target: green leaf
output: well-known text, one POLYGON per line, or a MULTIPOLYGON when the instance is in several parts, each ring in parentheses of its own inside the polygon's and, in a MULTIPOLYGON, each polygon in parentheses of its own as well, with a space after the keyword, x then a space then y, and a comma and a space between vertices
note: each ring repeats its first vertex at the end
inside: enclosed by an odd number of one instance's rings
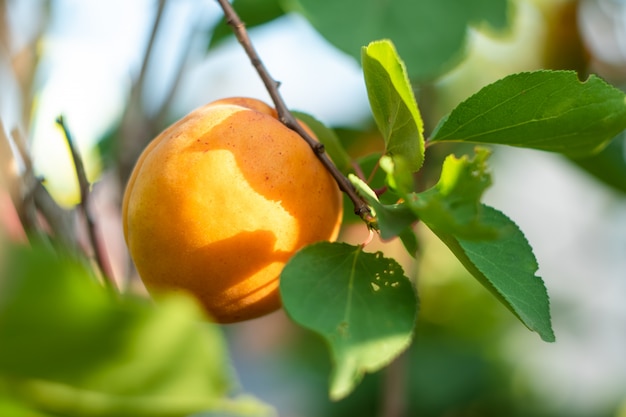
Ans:
POLYGON ((391 39, 406 62, 411 79, 422 81, 431 80, 445 72, 462 59, 468 31, 468 24, 479 24, 487 20, 491 26, 502 28, 507 24, 508 0, 398 0, 390 1, 368 0, 292 0, 289 5, 308 19, 318 32, 336 47, 359 60, 361 46, 377 39, 391 39))
POLYGON ((404 64, 400 59, 392 43, 388 39, 371 43, 362 49, 362 62, 368 95, 374 118, 385 141, 385 150, 388 155, 401 157, 409 163, 412 171, 417 171, 422 166, 424 159, 423 123, 406 71, 404 64))
POLYGON ((383 239, 390 239, 398 236, 418 220, 414 212, 405 204, 398 203, 389 205, 382 204, 374 192, 366 183, 351 173, 348 177, 359 193, 373 210, 373 214, 376 216, 378 228, 383 239))
POLYGON ((392 190, 388 190, 385 194, 387 198, 396 201, 391 203, 382 203, 369 185, 354 175, 349 175, 349 178, 359 193, 363 197, 370 207, 377 220, 377 227, 383 239, 391 239, 395 237, 399 237, 407 251, 413 258, 417 255, 419 245, 412 225, 417 222, 418 217, 406 203, 401 201, 395 192, 397 189, 408 190, 413 188, 411 172, 402 164, 394 164, 403 161, 400 157, 394 161, 391 157, 383 156, 380 160, 380 167, 386 166, 385 171, 398 173, 397 176, 387 174, 387 183, 393 183, 392 190))
POLYGON ((293 115, 298 119, 306 124, 314 133, 318 139, 324 146, 326 151, 336 166, 345 174, 346 174, 352 170, 351 164, 352 160, 344 148, 334 131, 312 116, 303 112, 292 111, 293 115))
POLYGON ((437 184, 430 189, 420 193, 413 193, 405 196, 408 205, 423 222, 427 224, 429 228, 469 239, 493 239, 499 234, 497 230, 481 222, 481 214, 482 206, 480 202, 483 193, 491 184, 491 176, 487 164, 487 160, 491 153, 487 148, 477 148, 475 156, 471 159, 466 155, 460 158, 450 155, 444 161, 440 178, 437 184))
POLYGON ((531 330, 537 332, 544 341, 553 342, 555 338, 551 324, 549 299, 543 280, 536 274, 538 266, 530 245, 515 223, 496 209, 482 205, 480 222, 503 232, 494 240, 474 240, 464 239, 437 229, 431 229, 451 250, 473 276, 490 291, 531 330))
MULTIPOLYGON (((365 182, 370 189, 382 189, 387 186, 387 181, 386 174, 380 167, 380 163, 383 159, 390 158, 377 151, 356 159, 355 163, 359 168, 359 178, 366 178, 365 182)), ((398 193, 385 192, 379 196, 379 200, 384 204, 395 204, 399 198, 398 193)))
MULTIPOLYGON (((282 16, 286 13, 281 5, 281 1, 277 0, 234 0, 233 7, 248 29, 262 25, 282 16)), ((212 32, 208 47, 210 49, 214 48, 223 40, 233 35, 233 31, 223 17, 212 32)))
POLYGON ((221 333, 217 326, 207 323, 199 307, 188 297, 180 295, 161 300, 156 307, 144 300, 128 296, 112 297, 89 273, 82 265, 39 246, 31 248, 12 248, 5 255, 8 262, 1 271, 0 292, 0 388, 0 398, 5 397, 41 412, 69 417, 182 416, 201 411, 232 411, 239 415, 268 415, 268 407, 245 398, 241 400, 228 396, 235 387, 221 333))
POLYGON ((557 152, 574 157, 592 154, 600 150, 614 137, 626 128, 626 100, 622 92, 593 75, 584 82, 579 81, 574 71, 538 71, 512 75, 487 86, 455 108, 450 115, 442 120, 432 135, 432 142, 452 141, 500 144, 557 152))
POLYGON ((613 139, 607 147, 597 154, 584 158, 570 158, 572 162, 605 184, 622 193, 626 193, 626 135, 624 132, 617 137, 613 139))
POLYGON ((385 183, 386 181, 387 186, 401 195, 405 196, 412 192, 414 188, 414 183, 413 174, 408 164, 404 158, 398 157, 393 158, 388 156, 384 156, 380 158, 379 164, 381 168, 386 174, 385 183))
POLYGON ((413 227, 408 227, 401 231, 398 236, 403 244, 408 253, 411 257, 415 258, 420 248, 419 242, 415 233, 413 227))
POLYGON ((10 382, 4 381, 0 377, 0 416, 23 417, 56 417, 49 414, 45 414, 29 407, 26 405, 2 394, 6 392, 10 389, 10 382))
POLYGON ((392 259, 384 258, 381 253, 365 253, 361 248, 342 243, 323 242, 305 247, 290 260, 282 272, 280 283, 281 294, 285 310, 295 322, 321 335, 329 345, 334 363, 330 387, 330 397, 335 400, 341 399, 350 393, 366 372, 374 372, 385 366, 410 345, 417 312, 417 300, 412 283, 404 275, 402 268, 392 259))

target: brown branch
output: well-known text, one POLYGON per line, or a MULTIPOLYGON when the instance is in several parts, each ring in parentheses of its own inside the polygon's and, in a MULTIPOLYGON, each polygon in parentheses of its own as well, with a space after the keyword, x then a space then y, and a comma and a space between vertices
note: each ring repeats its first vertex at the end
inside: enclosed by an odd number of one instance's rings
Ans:
POLYGON ((95 259, 104 281, 108 288, 114 292, 118 292, 113 278, 112 269, 105 254, 105 251, 98 238, 95 223, 90 214, 88 207, 91 185, 87 177, 82 159, 77 149, 71 134, 64 120, 63 116, 59 116, 55 122, 62 128, 67 143, 69 147, 74 164, 75 171, 78 179, 80 194, 80 202, 79 206, 86 222, 89 239, 94 255, 95 259))
POLYGON ((23 198, 27 220, 23 224, 28 234, 35 233, 38 237, 42 237, 46 234, 40 229, 49 230, 53 234, 46 239, 53 239, 67 249, 74 253, 79 251, 79 246, 75 234, 74 212, 63 208, 55 201, 43 184, 41 179, 34 176, 31 170, 24 174, 24 183, 27 188, 23 198), (45 224, 39 218, 40 214, 43 217, 45 224))
POLYGON ((272 78, 253 46, 243 23, 231 5, 228 0, 217 0, 224 12, 227 22, 232 28, 237 39, 245 51, 251 63, 256 70, 272 99, 281 122, 299 134, 310 146, 318 158, 333 177, 342 191, 347 194, 354 205, 354 212, 361 217, 370 228, 374 227, 375 222, 368 205, 359 195, 354 187, 347 177, 343 175, 326 154, 323 145, 311 137, 302 127, 287 107, 278 90, 280 84, 272 78))
POLYGON ((4 128, 0 120, 0 155, 2 155, 0 164, 3 170, 10 169, 4 172, 9 188, 13 203, 22 226, 29 239, 34 236, 47 242, 51 235, 65 247, 73 251, 78 248, 74 233, 73 212, 64 209, 58 205, 50 195, 42 183, 41 179, 36 177, 33 171, 32 161, 25 148, 25 140, 17 129, 13 129, 10 136, 5 135, 4 128), (17 165, 23 166, 18 170, 17 165), (16 168, 11 170, 10 166, 16 168))

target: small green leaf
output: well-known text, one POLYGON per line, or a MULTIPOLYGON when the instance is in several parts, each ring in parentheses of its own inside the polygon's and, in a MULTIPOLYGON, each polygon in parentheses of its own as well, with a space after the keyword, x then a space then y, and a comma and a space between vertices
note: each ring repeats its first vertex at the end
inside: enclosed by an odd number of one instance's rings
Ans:
POLYGON ((555 338, 551 323, 549 299, 543 280, 536 274, 538 266, 530 245, 515 223, 502 213, 488 206, 482 205, 480 222, 503 232, 494 240, 468 240, 437 229, 432 229, 435 233, 451 250, 473 276, 490 291, 531 330, 537 332, 544 341, 553 342, 555 338))
POLYGON ((373 214, 377 220, 378 229, 383 239, 390 239, 398 236, 418 220, 414 212, 405 204, 400 203, 392 204, 382 204, 374 192, 366 183, 351 173, 348 177, 359 193, 373 210, 373 214))
MULTIPOLYGON (((248 29, 262 25, 283 16, 285 12, 281 5, 281 1, 277 0, 234 0, 233 7, 237 12, 239 16, 248 29)), ((222 18, 213 31, 209 42, 208 49, 214 48, 223 40, 233 35, 233 30, 226 22, 225 18, 222 18)))
POLYGON ((600 150, 614 137, 626 128, 626 100, 623 93, 592 74, 586 82, 579 81, 574 71, 538 71, 512 75, 487 86, 455 108, 447 117, 442 120, 432 135, 432 142, 453 141, 501 144, 557 152, 574 157, 592 154, 600 150))
POLYGON ((411 171, 409 165, 405 159, 401 157, 396 157, 382 156, 379 163, 381 168, 386 174, 386 184, 393 190, 397 192, 401 195, 406 195, 413 191, 414 187, 413 173, 411 171))
POLYGON ((298 119, 305 123, 314 133, 318 139, 324 146, 326 151, 336 166, 345 174, 352 170, 351 162, 352 160, 344 148, 334 131, 312 116, 303 112, 292 111, 293 115, 298 119))
POLYGON ((398 236, 401 240, 407 252, 411 257, 415 258, 420 248, 418 239, 414 230, 413 227, 408 227, 401 231, 398 236))
POLYGON ((374 372, 385 366, 410 345, 417 312, 417 299, 412 283, 405 277, 402 268, 392 259, 384 258, 381 253, 365 253, 361 248, 342 243, 323 242, 305 247, 290 260, 282 272, 280 283, 281 294, 285 310, 295 322, 321 335, 329 345, 334 363, 330 386, 330 397, 337 400, 347 396, 367 372, 374 372))
MULTIPOLYGON (((412 209, 395 194, 396 187, 404 189, 408 189, 412 188, 412 180, 399 173, 398 178, 388 175, 387 180, 394 183, 394 189, 386 191, 385 195, 390 196, 395 196, 395 203, 385 203, 381 202, 372 189, 366 183, 356 176, 351 174, 349 178, 359 193, 366 201, 372 210, 372 214, 376 216, 377 228, 381 235, 382 239, 391 239, 395 237, 399 237, 407 251, 412 257, 416 256, 419 246, 415 232, 412 225, 417 222, 418 218, 412 209)), ((387 170, 393 171, 396 166, 390 157, 383 157, 381 160, 381 166, 385 165, 387 170)))
POLYGON ((371 43, 362 49, 362 62, 368 95, 374 118, 385 141, 387 155, 403 157, 409 164, 412 171, 417 171, 423 164, 424 154, 423 122, 408 78, 404 64, 400 59, 392 43, 388 39, 371 43))
POLYGON ((406 196, 407 203, 417 216, 432 229, 441 231, 470 239, 491 239, 497 237, 497 231, 481 222, 481 213, 482 208, 480 200, 484 192, 491 184, 491 177, 487 164, 487 160, 490 155, 490 151, 484 148, 477 148, 475 157, 471 159, 466 155, 458 159, 453 155, 448 156, 444 162, 440 178, 437 184, 430 189, 420 193, 413 193, 406 196))
MULTIPOLYGON (((356 159, 354 166, 359 166, 360 178, 366 178, 365 182, 367 183, 368 188, 375 189, 382 189, 387 186, 386 174, 380 167, 380 162, 383 158, 387 158, 379 152, 375 152, 356 159)), ((380 201, 384 204, 391 204, 396 203, 399 197, 397 193, 384 192, 384 193, 378 196, 380 201)))
POLYGON ((195 302, 183 295, 167 297, 155 306, 145 300, 129 296, 112 297, 82 265, 38 245, 28 248, 14 248, 3 254, 8 261, 0 273, 0 401, 3 397, 45 414, 82 417, 96 416, 101 417, 183 417, 195 412, 214 411, 228 411, 240 416, 248 415, 265 416, 271 411, 257 401, 255 407, 250 400, 229 397, 235 386, 222 336, 218 327, 206 322, 203 314, 195 302))

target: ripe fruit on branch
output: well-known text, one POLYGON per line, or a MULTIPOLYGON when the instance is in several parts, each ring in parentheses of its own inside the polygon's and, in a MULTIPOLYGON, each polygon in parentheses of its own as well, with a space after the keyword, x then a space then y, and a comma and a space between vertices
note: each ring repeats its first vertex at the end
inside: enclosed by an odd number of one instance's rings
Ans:
POLYGON ((248 98, 230 98, 216 101, 195 110, 165 130, 148 145, 139 158, 127 184, 122 207, 124 234, 131 256, 146 287, 152 292, 169 289, 187 291, 196 296, 215 320, 225 323, 255 318, 278 309, 280 305, 278 279, 283 266, 296 251, 308 244, 324 240, 334 240, 338 233, 342 212, 342 196, 334 180, 305 141, 277 119, 276 111, 261 101, 248 98))

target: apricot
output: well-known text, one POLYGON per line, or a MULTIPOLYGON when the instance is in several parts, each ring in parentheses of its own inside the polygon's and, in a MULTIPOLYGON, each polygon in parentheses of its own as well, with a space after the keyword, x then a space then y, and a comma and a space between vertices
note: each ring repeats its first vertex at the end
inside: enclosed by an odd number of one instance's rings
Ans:
POLYGON ((194 294, 215 321, 229 323, 258 317, 280 308, 279 277, 286 262, 303 246, 319 241, 336 239, 342 215, 342 196, 335 181, 303 139, 279 121, 275 110, 261 101, 248 98, 229 98, 210 103, 193 111, 158 135, 141 154, 131 175, 124 194, 122 213, 124 234, 131 257, 146 288, 154 294, 164 291, 185 291, 194 294))

